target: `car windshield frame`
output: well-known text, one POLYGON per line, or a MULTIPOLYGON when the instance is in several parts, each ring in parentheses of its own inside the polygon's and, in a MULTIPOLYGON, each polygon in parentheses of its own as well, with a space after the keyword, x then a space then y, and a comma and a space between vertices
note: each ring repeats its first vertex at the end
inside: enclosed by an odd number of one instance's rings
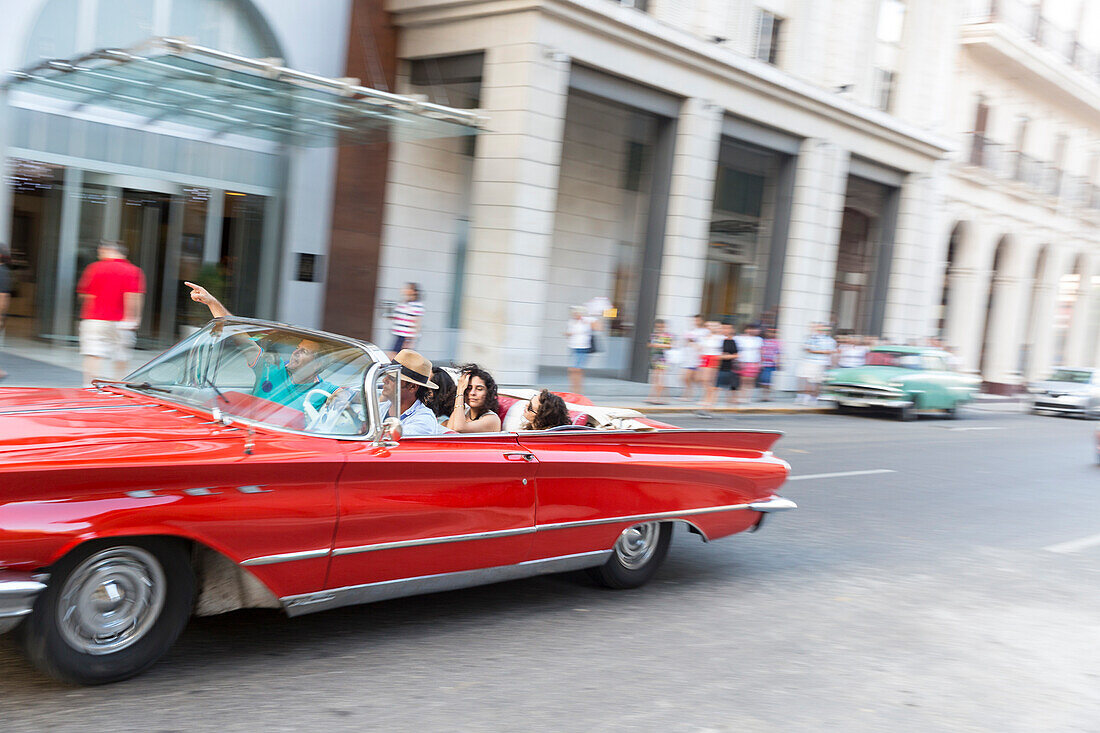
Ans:
MULTIPOLYGON (((153 395, 168 402, 210 414, 215 419, 289 433, 343 440, 370 441, 380 439, 382 424, 377 396, 369 388, 379 371, 391 364, 390 359, 374 344, 326 332, 258 319, 228 317, 213 319, 196 332, 130 373, 123 381, 102 383, 153 395), (256 358, 266 358, 262 341, 276 342, 284 349, 294 341, 312 341, 323 346, 330 357, 316 372, 317 386, 351 390, 342 405, 355 412, 347 419, 360 418, 359 432, 335 431, 337 412, 326 430, 324 421, 317 422, 314 429, 307 428, 304 407, 297 411, 303 415, 301 427, 263 419, 262 415, 239 414, 223 395, 224 385, 219 385, 215 369, 225 368, 221 361, 224 344, 235 337, 249 339, 258 347, 256 358), (171 383, 156 377, 156 369, 166 367, 179 369, 180 377, 171 383), (343 368, 352 368, 338 385, 321 378, 331 376, 343 368)), ((275 401, 271 411, 286 414, 298 408, 275 401)), ((234 388, 229 391, 242 395, 252 395, 260 383, 256 381, 252 388, 234 388)), ((275 369, 287 367, 286 362, 271 362, 275 369)), ((319 409, 313 404, 315 413, 324 410, 330 400, 326 400, 319 409)), ((254 372, 257 381, 261 378, 259 370, 254 372)), ((249 346, 242 343, 242 355, 249 346)), ((255 371, 254 361, 247 367, 255 371)))

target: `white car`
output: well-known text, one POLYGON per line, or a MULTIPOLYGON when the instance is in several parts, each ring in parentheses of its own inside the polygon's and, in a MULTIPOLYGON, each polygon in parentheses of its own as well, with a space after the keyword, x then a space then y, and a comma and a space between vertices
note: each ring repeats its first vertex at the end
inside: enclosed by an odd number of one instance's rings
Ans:
POLYGON ((1062 367, 1056 369, 1052 376, 1046 380, 1029 385, 1033 400, 1032 412, 1037 414, 1043 412, 1060 412, 1079 415, 1093 419, 1100 418, 1100 369, 1084 368, 1068 368, 1062 367))

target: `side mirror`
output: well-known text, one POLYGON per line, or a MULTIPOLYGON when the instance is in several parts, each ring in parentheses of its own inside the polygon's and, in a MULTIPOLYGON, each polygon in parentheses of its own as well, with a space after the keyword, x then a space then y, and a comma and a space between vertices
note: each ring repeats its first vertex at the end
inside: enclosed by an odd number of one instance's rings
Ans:
POLYGON ((387 417, 382 424, 382 432, 381 439, 382 443, 397 444, 403 435, 403 428, 400 419, 396 417, 387 417))

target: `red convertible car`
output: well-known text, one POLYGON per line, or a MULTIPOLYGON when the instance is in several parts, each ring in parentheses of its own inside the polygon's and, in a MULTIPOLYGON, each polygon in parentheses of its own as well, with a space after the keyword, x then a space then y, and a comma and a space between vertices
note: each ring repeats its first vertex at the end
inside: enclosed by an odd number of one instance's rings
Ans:
POLYGON ((171 646, 192 615, 210 615, 246 607, 279 607, 292 616, 341 606, 582 568, 608 587, 631 588, 650 580, 667 551, 674 522, 709 540, 758 527, 766 514, 796 506, 775 494, 790 468, 770 452, 779 432, 680 430, 617 413, 552 430, 469 435, 403 436, 385 389, 403 369, 370 343, 263 321, 232 318, 215 320, 126 378, 84 389, 0 388, 0 632, 13 631, 34 666, 63 681, 91 684, 121 680, 147 669, 171 646))

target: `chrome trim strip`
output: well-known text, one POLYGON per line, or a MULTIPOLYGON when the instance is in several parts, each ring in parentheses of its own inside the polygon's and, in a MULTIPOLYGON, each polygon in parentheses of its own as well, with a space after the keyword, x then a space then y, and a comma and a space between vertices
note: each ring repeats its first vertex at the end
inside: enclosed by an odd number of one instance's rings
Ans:
POLYGON ((404 548, 456 542, 460 542, 531 534, 536 531, 536 526, 510 529, 450 536, 442 536, 404 541, 398 541, 350 547, 336 548, 333 553, 334 557, 383 550, 404 548))
POLYGON ((585 520, 539 525, 535 528, 538 532, 552 530, 625 522, 633 522, 648 521, 660 519, 675 519, 681 517, 720 512, 745 510, 752 508, 751 504, 724 505, 723 506, 681 510, 646 514, 622 516, 601 519, 585 520))
POLYGON ((556 557, 525 561, 518 564, 384 581, 280 598, 288 617, 345 606, 391 599, 413 595, 451 590, 545 574, 563 572, 602 565, 611 554, 611 549, 556 557))
POLYGON ((321 549, 277 554, 252 558, 242 561, 240 564, 244 566, 256 566, 311 559, 326 557, 330 554, 330 549, 321 549))
POLYGON ((788 499, 778 496, 774 496, 769 499, 762 502, 756 502, 749 504, 749 508, 755 511, 769 513, 796 509, 798 504, 788 499))
POLYGON ((36 598, 46 587, 46 576, 34 576, 42 580, 18 580, 0 581, 0 634, 15 628, 23 617, 31 613, 36 598))
POLYGON ((555 530, 620 523, 631 523, 664 519, 678 519, 684 517, 729 511, 753 510, 758 511, 778 511, 795 508, 794 502, 776 497, 764 502, 680 510, 656 513, 621 516, 606 518, 537 525, 533 527, 446 536, 337 548, 332 552, 335 557, 383 550, 398 549, 456 542, 498 538, 555 530), (778 500, 774 508, 757 508, 772 506, 771 502, 778 500), (791 506, 778 506, 784 502, 791 506))

